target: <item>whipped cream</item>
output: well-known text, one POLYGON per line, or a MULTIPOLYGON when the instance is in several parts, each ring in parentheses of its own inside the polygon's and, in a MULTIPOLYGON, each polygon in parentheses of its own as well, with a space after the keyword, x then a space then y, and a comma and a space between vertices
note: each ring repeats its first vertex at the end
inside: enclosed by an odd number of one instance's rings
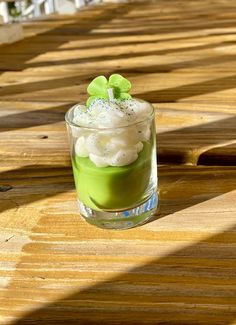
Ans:
POLYGON ((152 106, 148 103, 144 101, 136 99, 120 100, 109 101, 104 99, 97 99, 88 107, 79 104, 73 107, 73 123, 81 128, 73 127, 72 132, 75 139, 75 154, 81 157, 88 157, 97 167, 116 166, 123 166, 128 165, 135 161, 138 157, 138 153, 143 150, 143 142, 150 140, 151 130, 151 119, 148 119, 152 112, 152 106))

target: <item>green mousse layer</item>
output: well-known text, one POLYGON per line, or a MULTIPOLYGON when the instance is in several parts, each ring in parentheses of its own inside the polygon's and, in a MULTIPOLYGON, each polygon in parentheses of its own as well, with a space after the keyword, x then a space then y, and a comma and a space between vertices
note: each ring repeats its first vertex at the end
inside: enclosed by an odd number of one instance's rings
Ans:
POLYGON ((139 154, 138 159, 130 165, 119 167, 98 167, 88 158, 84 158, 77 156, 75 156, 72 162, 76 188, 79 199, 87 206, 95 210, 125 209, 133 206, 145 198, 144 195, 149 183, 151 172, 151 143, 145 143, 143 149, 139 154))

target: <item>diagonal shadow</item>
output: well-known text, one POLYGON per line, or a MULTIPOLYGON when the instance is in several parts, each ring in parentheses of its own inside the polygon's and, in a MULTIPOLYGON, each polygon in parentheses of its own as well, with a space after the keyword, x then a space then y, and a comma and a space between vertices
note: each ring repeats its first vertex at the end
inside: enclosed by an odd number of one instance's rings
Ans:
MULTIPOLYGON (((160 90, 149 91, 136 94, 136 96, 148 101, 156 103, 161 102, 175 102, 181 99, 215 92, 222 91, 229 89, 234 89, 236 84, 236 75, 230 75, 232 76, 223 77, 191 84, 188 84, 170 88, 167 88, 160 90)), ((155 70, 153 66, 152 71, 155 70)))
MULTIPOLYGON (((159 55, 185 52, 202 50, 209 49, 214 49, 218 47, 230 45, 235 45, 235 41, 230 40, 228 41, 214 42, 207 44, 194 45, 188 46, 181 44, 181 46, 180 47, 176 47, 164 49, 158 49, 150 51, 143 51, 139 52, 125 53, 117 55, 114 55, 115 58, 122 58, 131 57, 129 56, 133 55, 136 57, 140 56, 144 56, 147 52, 147 55, 159 55)), ((151 41, 134 42, 130 42, 122 44, 118 43, 118 44, 107 45, 107 47, 112 47, 119 48, 120 46, 125 47, 126 45, 129 46, 133 44, 137 45, 142 44, 152 45, 155 44, 160 44, 161 42, 160 40, 154 41, 149 40, 151 41)), ((82 48, 77 47, 74 48, 70 48, 60 49, 60 51, 70 51, 82 49, 82 48)), ((166 42, 170 40, 168 39, 166 40, 162 40, 166 42)), ((102 49, 106 46, 103 44, 102 49)), ((106 58, 106 55, 103 57, 106 58)), ((112 57, 111 54, 110 57, 112 57)))
MULTIPOLYGON (((218 121, 210 122, 205 124, 179 129, 174 131, 164 132, 157 135, 158 153, 158 160, 159 164, 168 164, 173 165, 190 163, 196 165, 207 160, 208 160, 208 165, 212 163, 219 165, 229 165, 234 166, 236 161, 236 155, 234 150, 232 151, 230 157, 227 152, 221 152, 221 158, 216 163, 214 154, 211 160, 209 151, 221 146, 225 146, 225 143, 232 142, 234 143, 236 139, 235 128, 236 116, 218 121), (212 131, 215 130, 215 135, 212 137, 212 131)), ((35 172, 34 176, 37 180, 37 173, 39 170, 41 175, 41 167, 46 172, 49 167, 47 166, 26 166, 19 169, 19 175, 25 175, 26 179, 30 170, 35 172)), ((11 172, 4 172, 0 174, 0 186, 12 186, 11 179, 7 177, 12 174, 13 180, 18 177, 18 172, 15 170, 11 172), (9 181, 6 185, 5 177, 9 181)), ((206 199, 200 194, 199 196, 195 195, 196 201, 195 199, 194 204, 192 200, 187 200, 184 205, 177 205, 174 211, 172 206, 172 213, 202 202, 206 199)), ((23 204, 30 203, 38 200, 43 197, 50 196, 55 194, 54 190, 47 194, 25 197, 22 201, 23 204)), ((14 199, 14 190, 10 196, 8 192, 9 201, 4 201, 1 212, 13 207, 11 199, 14 199)), ((43 123, 45 124, 49 123, 50 115, 46 113, 46 115, 40 110, 37 112, 43 116, 35 114, 38 121, 39 117, 46 118, 43 123)), ((54 112, 52 116, 54 122, 60 121, 61 117, 64 117, 64 112, 60 112, 58 116, 54 112)), ((38 123, 31 120, 31 112, 28 112, 30 120, 28 126, 32 126, 32 123, 38 123)), ((60 178, 56 178, 52 189, 57 188, 57 181, 60 178)), ((183 166, 183 175, 189 171, 185 170, 187 166, 183 166)), ((71 187, 73 186, 72 173, 70 173, 71 181, 71 187)), ((53 176, 53 174, 56 166, 50 169, 53 176)), ((214 193, 210 198, 214 197, 216 193, 214 193)), ((34 191, 37 192, 37 185, 34 191)), ((19 201, 17 207, 21 205, 19 201)), ((189 187, 187 183, 185 187, 189 187)), ((22 195, 20 191, 18 195, 22 195)), ((217 157, 220 157, 219 152, 217 157)))
MULTIPOLYGON (((163 241, 162 232, 154 229, 151 235, 144 227, 141 232, 132 232, 120 235, 131 239, 135 244, 135 261, 149 257, 149 261, 138 267, 127 267, 127 260, 132 259, 132 247, 119 246, 116 241, 109 241, 113 251, 117 246, 116 260, 124 260, 125 269, 116 277, 116 272, 120 273, 118 266, 114 266, 114 276, 106 281, 98 281, 98 283, 79 290, 73 287, 75 292, 57 301, 44 305, 36 310, 27 313, 20 319, 12 323, 16 325, 36 324, 38 323, 47 325, 58 324, 145 324, 176 325, 191 324, 227 325, 232 324, 236 317, 235 305, 236 301, 236 279, 235 275, 236 257, 235 245, 236 241, 236 227, 232 226, 219 233, 213 234, 207 229, 205 238, 189 245, 167 252, 163 241), (144 237, 147 244, 140 242, 144 237)), ((18 278, 28 278, 39 291, 27 294, 28 298, 38 301, 44 293, 42 287, 44 281, 56 278, 63 288, 70 287, 70 280, 77 279, 86 283, 83 273, 83 263, 90 263, 91 259, 90 254, 86 249, 79 253, 72 249, 71 253, 67 252, 68 259, 64 259, 60 251, 65 244, 62 229, 47 229, 45 239, 44 216, 31 235, 32 242, 24 247, 23 252, 25 253, 17 267, 19 273, 18 278), (50 271, 47 252, 53 252, 53 262, 54 268, 50 271), (59 235, 57 243, 50 242, 55 234, 59 235), (36 252, 40 254, 39 258, 34 257, 36 252), (73 272, 68 270, 73 264, 73 272), (27 268, 30 262, 31 268, 27 268), (61 279, 65 277, 67 282, 61 279)), ((201 172, 183 166, 178 170, 171 171, 168 167, 161 167, 160 172, 161 183, 160 188, 162 193, 161 198, 162 214, 168 215, 176 211, 174 203, 185 208, 185 201, 189 195, 193 198, 199 195, 202 201, 236 189, 236 168, 217 172, 219 169, 210 168, 201 172), (167 196, 164 190, 170 191, 167 196), (183 193, 179 197, 176 193, 183 193), (165 196, 169 198, 165 203, 165 196), (175 174, 177 179, 172 179, 175 174), (191 189, 189 194, 187 188, 191 189)), ((89 276, 96 278, 97 272, 109 272, 110 265, 109 260, 114 258, 107 248, 101 247, 99 241, 97 250, 102 250, 101 260, 96 256, 93 261, 92 265, 97 265, 97 271, 92 269, 89 276)), ((73 240, 73 246, 79 248, 82 238, 77 239, 79 233, 75 223, 70 235, 73 240)), ((206 223, 206 214, 204 210, 198 216, 198 225, 201 230, 206 223)), ((24 303, 25 293, 19 293, 16 297, 24 303)), ((187 218, 191 212, 186 211, 180 222, 187 218)), ((109 232, 102 234, 103 238, 110 238, 109 232)), ((179 240, 184 240, 185 235, 181 232, 179 240)), ((9 302, 9 306, 14 309, 14 303, 9 302)), ((178 236, 178 231, 174 230, 174 234, 178 236)), ((11 288, 18 285, 13 282, 11 288)), ((222 216, 226 213, 222 209, 222 216)), ((169 241, 173 239, 169 234, 169 241)), ((158 220, 156 226, 158 230, 158 220)))
MULTIPOLYGON (((235 56, 227 54, 226 55, 222 55, 215 57, 208 57, 195 60, 182 61, 166 64, 159 64, 144 66, 135 67, 130 69, 131 68, 123 68, 119 69, 120 73, 129 73, 133 74, 142 73, 147 73, 152 74, 150 73, 165 72, 169 72, 181 69, 198 67, 207 66, 211 66, 215 64, 221 64, 231 62, 235 62, 235 56)), ((216 81, 218 80, 217 78, 216 81)))
POLYGON ((0 192, 1 196, 0 203, 0 213, 12 209, 18 210, 22 206, 44 199, 49 198, 61 193, 65 193, 74 189, 71 167, 59 167, 55 166, 51 167, 47 165, 33 165, 31 166, 25 166, 12 170, 0 173, 0 192))
MULTIPOLYGON (((19 43, 21 46, 27 48, 27 44, 37 40, 37 38, 45 37, 55 35, 78 35, 78 40, 80 36, 82 36, 89 35, 92 29, 97 28, 105 22, 111 21, 115 18, 120 16, 124 17, 129 11, 133 9, 132 5, 124 4, 116 4, 116 7, 109 8, 103 7, 99 7, 100 11, 97 15, 92 12, 94 14, 93 19, 93 23, 92 25, 90 17, 84 17, 79 26, 75 23, 68 23, 52 29, 46 32, 40 33, 34 36, 26 38, 19 43)), ((33 53, 27 52, 27 56, 17 56, 17 70, 22 70, 31 67, 40 65, 28 63, 25 62, 42 53, 54 50, 67 41, 68 40, 61 40, 56 43, 52 42, 45 43, 40 52, 40 49, 37 53, 31 52, 33 53)), ((226 21, 219 22, 211 21, 205 24, 203 29, 206 28, 217 28, 223 25, 226 27, 229 25, 229 27, 234 26, 232 21, 226 21)), ((14 45, 9 45, 0 50, 2 55, 8 54, 7 55, 9 61, 9 50, 14 52, 14 45)), ((12 69, 9 65, 9 67, 3 62, 1 70, 4 71, 8 71, 12 69)), ((198 23, 197 26, 193 26, 188 26, 188 32, 193 27, 193 31, 197 29, 202 30, 198 23)), ((144 3, 140 3, 135 5, 141 10, 146 7, 144 3)), ((171 26, 173 27, 168 27, 168 30, 163 33, 170 32, 169 28, 173 28, 176 33, 176 25, 171 26)), ((150 29, 147 34, 156 34, 156 30, 152 33, 150 29)), ((101 37, 105 38, 107 34, 101 33, 101 37)), ((158 34, 161 34, 161 29, 162 28, 158 27, 158 34)), ((113 36, 111 30, 109 33, 109 37, 113 36)), ((187 28, 185 25, 179 28, 183 29, 187 28)), ((100 35, 96 33, 96 38, 100 35)), ((132 35, 132 32, 127 32, 131 35, 132 35)), ((200 16, 200 20, 202 19, 200 16)), ((13 66, 13 70, 15 69, 13 66)))
MULTIPOLYGON (((67 65, 85 63, 100 62, 104 62, 107 60, 115 60, 133 58, 144 57, 151 55, 157 55, 162 54, 155 50, 152 51, 136 52, 119 54, 107 55, 92 57, 70 59, 58 60, 52 61, 51 59, 45 60, 42 62, 35 62, 28 64, 28 67, 33 68, 44 67, 50 64, 56 65, 67 65)), ((204 58, 185 61, 176 62, 168 64, 153 65, 141 68, 144 72, 151 71, 171 71, 187 67, 206 66, 217 64, 221 64, 227 62, 234 62, 236 59, 232 54, 227 54, 225 55, 221 55, 214 57, 208 57, 204 58)), ((128 71, 124 68, 121 68, 121 71, 128 71)), ((5 86, 10 88, 13 86, 5 86)))
POLYGON ((17 94, 23 94, 25 93, 46 90, 55 89, 59 89, 65 87, 71 87, 75 85, 78 85, 78 83, 84 83, 91 80, 95 74, 91 73, 89 74, 81 74, 73 76, 67 77, 57 78, 49 80, 46 80, 31 82, 22 83, 17 85, 13 85, 3 86, 0 90, 0 96, 4 97, 5 96, 11 96, 17 94))
MULTIPOLYGON (((50 64, 71 64, 87 62, 99 62, 104 60, 144 56, 144 55, 161 54, 169 53, 168 51, 179 51, 190 50, 188 49, 171 49, 169 50, 155 51, 131 53, 126 53, 119 55, 112 55, 93 58, 80 58, 65 60, 59 60, 54 62, 50 60, 45 62, 24 63, 24 59, 20 59, 18 63, 21 70, 30 67, 36 67, 47 66, 50 64)), ((76 77, 69 77, 67 78, 58 78, 53 80, 34 82, 17 85, 12 85, 6 86, 0 89, 0 93, 2 96, 6 96, 19 93, 33 91, 48 89, 56 89, 76 83, 76 77)), ((186 61, 177 63, 160 65, 154 65, 138 69, 141 72, 172 71, 181 68, 199 66, 205 66, 209 65, 209 58, 205 58, 203 59, 186 61)), ((103 9, 102 13, 101 13, 94 18, 97 27, 105 21, 110 21, 120 14, 123 16, 133 7, 122 4, 116 10, 110 9, 103 9)), ((43 33, 41 33, 20 42, 21 46, 26 46, 34 39, 38 37, 61 34, 66 27, 66 34, 70 33, 75 33, 75 23, 71 24, 66 24, 43 33)), ((210 58, 210 64, 216 64, 226 62, 235 61, 235 57, 232 55, 223 55, 214 58, 210 58)), ((64 43, 56 43, 58 44, 50 43, 46 43, 46 49, 44 46, 41 53, 53 50, 64 43)), ((36 55, 40 54, 40 52, 35 53, 30 53, 27 56, 27 60, 31 59, 36 55)), ((210 48, 215 45, 204 45, 198 47, 200 48, 210 48)), ((90 29, 86 29, 83 33, 89 33, 92 27, 90 25, 90 29)), ((6 52, 12 49, 10 46, 4 48, 6 52)), ((128 73, 129 69, 120 69, 120 72, 124 71, 128 73)), ((3 48, 3 54, 5 53, 3 48)))
POLYGON ((190 208, 219 196, 235 190, 235 181, 234 176, 236 171, 235 166, 222 167, 218 166, 193 166, 177 165, 173 166, 170 165, 166 166, 160 166, 158 169, 159 177, 160 209, 156 217, 158 218, 164 217, 184 210, 190 208), (224 184, 227 189, 221 190, 221 184, 224 184))
MULTIPOLYGON (((36 324, 95 324, 102 323, 111 325, 116 324, 180 324, 198 324, 227 325, 232 323, 236 318, 235 309, 235 242, 235 227, 231 227, 220 233, 207 238, 187 247, 181 248, 170 253, 160 253, 160 231, 151 238, 156 242, 143 253, 152 256, 152 261, 143 266, 132 268, 113 278, 78 291, 60 300, 29 313, 20 320, 14 321, 15 325, 36 324)), ((165 167, 160 167, 160 182, 161 216, 166 216, 234 190, 236 185, 235 178, 235 167, 228 168, 223 171, 212 167, 208 169, 199 167, 196 171, 185 166, 180 166, 177 172, 165 167), (200 179, 203 183, 202 188, 198 186, 200 179), (176 197, 176 193, 182 194, 176 197)), ((39 263, 34 262, 40 245, 41 236, 40 221, 33 231, 31 244, 26 245, 23 250, 24 254, 17 268, 21 280, 24 275, 24 269, 28 272, 28 280, 37 275, 34 284, 41 288, 43 277, 54 277, 55 273, 51 274, 46 272, 44 268, 50 255, 39 255, 39 263), (33 266, 35 270, 29 270, 29 263, 33 266)), ((36 199, 52 195, 61 190, 59 184, 64 176, 55 177, 51 175, 52 184, 49 188, 47 193, 38 192, 40 186, 35 178, 34 189, 36 199)), ((50 234, 48 238, 49 243, 42 246, 42 253, 51 252, 56 260, 56 267, 61 268, 62 257, 57 247, 53 246, 50 234)), ((176 87, 161 94, 148 92, 147 96, 163 95, 167 97, 170 90, 173 101, 178 99, 178 90, 181 98, 187 97, 182 88, 176 87)), ((230 82, 235 83, 235 76, 230 79, 220 78, 210 84, 211 89, 222 90, 222 86, 217 88, 217 83, 223 79, 231 89, 230 82)), ((190 85, 190 93, 198 94, 202 84, 190 85)), ((69 236, 66 228, 62 234, 54 228, 47 231, 63 237, 69 236)), ((202 229, 207 215, 199 213, 199 224, 202 229)), ((118 249, 118 253, 126 255, 130 253, 129 247, 118 249)), ((1 174, 6 190, 7 184, 10 174, 1 174)), ((37 293, 33 295, 29 293, 27 298, 34 300, 41 297, 37 293)), ((81 256, 77 253, 71 253, 69 262, 73 265, 73 258, 81 256)), ((27 171, 23 169, 18 172, 22 177, 29 176, 27 171)), ((21 288, 20 293, 24 300, 28 291, 21 288)), ((72 175, 69 171, 68 190, 72 185, 72 175)), ((137 243, 135 254, 140 250, 140 256, 142 246, 137 243)), ((74 245, 78 244, 78 237, 75 229, 74 245)), ((71 275, 80 279, 81 273, 76 272, 71 275)), ((8 301, 10 309, 15 307, 12 301, 8 301)), ((166 139, 164 133, 160 138, 159 143, 166 139)), ((42 176, 48 170, 42 166, 42 176)), ((141 232, 138 241, 143 238, 145 232, 141 232)), ((37 172, 35 177, 42 181, 37 172)), ((191 212, 185 211, 186 218, 191 212)), ((27 203, 33 202, 29 196, 27 203)), ((110 250, 105 246, 103 252, 110 250)), ((186 132, 192 134, 188 127, 186 132)), ((14 290, 14 279, 11 285, 14 290)), ((16 196, 13 190, 12 198, 16 196)), ((109 253, 104 258, 110 258, 109 253)), ((61 240, 62 248, 65 243, 61 240)))
MULTIPOLYGON (((226 232, 220 233, 205 240, 176 251, 161 258, 153 258, 153 261, 145 265, 131 269, 112 279, 74 293, 63 299, 44 306, 28 314, 11 324, 19 325, 34 324, 102 324, 151 324, 170 325, 197 324, 220 325, 232 324, 236 317, 236 313, 234 309, 236 292, 233 283, 235 283, 234 271, 235 263, 235 252, 229 244, 231 238, 230 233, 235 231, 235 227, 226 232), (228 243, 218 254, 217 259, 212 258, 212 253, 220 247, 220 243, 228 243), (227 235, 230 239, 226 241, 227 235), (196 251, 201 252, 196 255, 196 251)), ((40 268, 38 274, 43 274, 40 268)), ((27 262, 26 257, 22 264, 27 262)))
MULTIPOLYGON (((179 99, 223 90, 235 88, 236 76, 232 74, 232 76, 223 77, 202 82, 169 88, 161 90, 157 90, 136 94, 147 101, 156 102, 172 102, 179 99)), ((78 85, 78 80, 85 82, 92 79, 93 73, 87 74, 54 79, 50 80, 45 80, 25 83, 17 85, 10 85, 0 88, 0 95, 5 97, 34 91, 40 91, 44 90, 57 89, 74 85, 78 85)), ((232 62, 236 61, 236 57, 231 55, 224 55, 213 58, 206 58, 197 60, 183 61, 175 63, 155 65, 145 67, 128 69, 130 68, 124 68, 118 69, 120 73, 131 73, 131 75, 135 75, 138 73, 156 73, 159 71, 171 71, 188 67, 205 66, 209 66, 209 64, 219 64, 232 62)), ((99 62, 100 60, 104 62, 105 59, 114 58, 110 56, 106 58, 102 57, 79 59, 75 59, 60 61, 55 61, 59 64, 66 63, 70 64, 81 63, 83 60, 91 62, 99 62)), ((125 54, 120 56, 134 57, 137 55, 135 54, 125 54)), ((40 66, 49 64, 49 62, 43 62, 35 64, 40 66)), ((94 76, 97 74, 94 71, 94 76)), ((148 56, 150 53, 146 53, 148 56)))
MULTIPOLYGON (((73 50, 95 49, 101 48, 108 47, 113 49, 114 47, 121 46, 143 44, 158 44, 169 41, 178 41, 199 39, 201 42, 201 38, 205 38, 211 36, 235 35, 235 33, 231 32, 227 32, 225 31, 224 33, 209 31, 208 33, 204 33, 204 35, 199 34, 201 35, 183 36, 179 36, 163 38, 159 38, 155 39, 151 38, 150 40, 142 40, 132 41, 128 39, 126 40, 119 40, 115 39, 115 40, 106 41, 106 43, 99 44, 93 45, 95 44, 87 45, 80 45, 78 46, 65 48, 57 49, 58 51, 73 50)), ((228 42, 229 44, 234 41, 226 41, 226 45, 228 42)), ((109 38, 109 36, 105 37, 104 38, 104 39, 109 38)), ((219 46, 222 43, 218 43, 219 46)))
POLYGON ((0 119, 0 132, 8 131, 25 128, 45 125, 52 124, 64 121, 65 112, 74 104, 72 103, 68 104, 64 104, 57 106, 53 106, 53 108, 49 108, 33 110, 16 113, 3 116, 0 119))
POLYGON ((231 116, 231 117, 207 123, 189 127, 181 128, 176 130, 164 132, 157 135, 158 153, 158 158, 159 164, 175 164, 212 165, 224 166, 225 165, 236 166, 236 154, 235 150, 236 144, 236 131, 235 127, 236 121, 236 116, 231 116), (211 154, 213 150, 218 154, 211 154), (229 145, 231 146, 232 150, 229 150, 229 145), (228 150, 224 149, 228 146, 228 150))
MULTIPOLYGON (((176 251, 161 258, 158 257, 151 262, 143 266, 134 268, 112 279, 84 289, 65 298, 26 315, 22 319, 15 322, 15 324, 33 324, 39 322, 43 324, 64 324, 68 322, 72 324, 96 324, 100 322, 107 324, 167 324, 230 324, 236 317, 235 312, 231 307, 235 302, 235 291, 229 288, 233 282, 234 252, 229 243, 235 242, 234 227, 197 243, 176 251), (212 258, 212 253, 217 251, 217 259, 212 258), (195 259, 196 252, 200 252, 195 259), (115 302, 112 306, 111 301, 115 302)), ((181 166, 178 172, 160 168, 161 212, 160 216, 166 216, 231 191, 235 189, 235 168, 229 168, 218 176, 219 167, 199 170, 195 175, 185 166, 181 166), (176 193, 185 193, 187 187, 192 189, 190 197, 184 197, 168 200, 163 193, 169 191, 168 195, 172 196, 171 192, 176 193), (224 182, 226 186, 223 192, 218 186, 224 182), (200 188, 199 183, 204 183, 200 188)), ((25 246, 24 250, 27 254, 16 268, 20 271, 28 262, 32 263, 31 252, 32 245, 37 247, 38 227, 35 227, 32 237, 33 243, 25 246)), ((35 199, 41 199, 47 196, 55 195, 61 191, 58 185, 60 178, 56 177, 53 181, 53 193, 37 194, 37 190, 34 186, 35 199)), ((209 123, 208 127, 218 129, 230 122, 232 127, 235 122, 235 118, 209 123)), ((207 125, 182 129, 188 135, 197 132, 203 132, 207 130, 207 125)), ((44 271, 37 265, 37 275, 44 277, 44 271)), ((159 143, 164 140, 165 134, 160 134, 159 143)), ((70 173, 69 188, 71 190, 72 178, 70 173)), ((171 132, 167 132, 165 136, 170 137, 171 132)), ((9 173, 2 177, 8 179, 9 173)), ((41 260, 42 269, 45 261, 41 260)), ((42 172, 45 178, 45 169, 42 172)), ((66 191, 63 185, 62 192, 66 191)))
POLYGON ((235 149, 236 137, 234 137, 234 143, 229 145, 225 145, 221 147, 217 147, 209 148, 204 154, 200 154, 198 161, 199 165, 212 165, 216 164, 215 162, 220 163, 220 165, 229 166, 236 166, 236 151, 235 149))
MULTIPOLYGON (((51 35, 61 35, 70 33, 70 35, 73 35, 73 29, 75 35, 80 35, 84 36, 90 33, 93 28, 97 28, 106 21, 107 22, 111 20, 120 15, 124 15, 130 11, 132 7, 122 3, 107 7, 107 5, 91 8, 87 9, 84 13, 90 12, 94 23, 94 25, 91 24, 91 16, 84 16, 82 11, 79 13, 81 20, 86 27, 78 26, 77 22, 63 24, 58 27, 53 28, 45 32, 39 33, 35 35, 26 38, 16 43, 9 45, 7 45, 1 48, 1 56, 5 56, 8 62, 10 62, 9 57, 9 50, 14 53, 14 49, 17 44, 19 44, 27 49, 27 45, 31 43, 36 41, 42 37, 46 38, 51 35)), ((35 53, 34 51, 28 51, 26 56, 17 56, 17 68, 13 65, 12 67, 3 60, 0 63, 0 73, 7 71, 13 71, 17 70, 21 71, 29 67, 26 61, 33 59, 34 57, 44 53, 52 51, 56 49, 60 46, 69 40, 62 40, 55 42, 45 42, 41 49, 35 53)))
MULTIPOLYGON (((157 54, 155 55, 160 55, 167 54, 188 52, 208 49, 214 49, 218 47, 230 45, 234 45, 235 43, 235 41, 225 41, 223 42, 218 42, 207 44, 196 45, 184 47, 167 48, 167 49, 154 50, 152 54, 151 50, 150 52, 147 52, 148 55, 157 54)), ((134 53, 136 57, 136 55, 138 53, 134 53)), ((146 52, 143 52, 144 55, 146 52)), ((140 55, 141 57, 141 52, 140 55)))
MULTIPOLYGON (((169 33, 171 29, 173 29, 175 34, 176 33, 185 32, 186 30, 191 31, 198 31, 207 29, 211 29, 226 28, 235 27, 234 21, 233 19, 231 20, 221 21, 215 22, 217 21, 207 22, 201 23, 201 21, 195 21, 195 25, 194 26, 193 22, 187 24, 183 24, 176 26, 176 23, 171 25, 163 25, 165 26, 160 25, 156 27, 148 27, 143 28, 138 31, 139 35, 144 35, 148 34, 149 35, 164 34, 169 33)), ((137 35, 137 31, 134 26, 134 28, 129 27, 126 31, 109 32, 105 30, 106 31, 99 30, 101 31, 96 33, 97 36, 101 36, 106 35, 106 32, 110 37, 113 36, 117 36, 117 33, 119 36, 136 35, 137 35)))

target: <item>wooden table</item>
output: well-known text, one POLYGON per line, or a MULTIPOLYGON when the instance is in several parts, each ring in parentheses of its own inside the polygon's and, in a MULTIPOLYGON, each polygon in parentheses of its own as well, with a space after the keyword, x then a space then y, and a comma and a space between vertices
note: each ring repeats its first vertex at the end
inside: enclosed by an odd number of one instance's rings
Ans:
POLYGON ((75 16, 57 16, 34 22, 25 26, 26 39, 16 44, 0 47, 0 132, 0 210, 0 318, 1 324, 110 324, 190 324, 227 325, 236 323, 236 134, 236 2, 229 0, 161 0, 154 1, 98 5, 82 10, 75 16), (159 161, 159 191, 161 208, 156 220, 141 227, 125 231, 105 231, 89 225, 78 216, 64 120, 64 114, 71 105, 86 98, 86 86, 92 78, 100 74, 108 74, 120 72, 132 81, 134 95, 153 102, 157 110, 157 122, 159 161))

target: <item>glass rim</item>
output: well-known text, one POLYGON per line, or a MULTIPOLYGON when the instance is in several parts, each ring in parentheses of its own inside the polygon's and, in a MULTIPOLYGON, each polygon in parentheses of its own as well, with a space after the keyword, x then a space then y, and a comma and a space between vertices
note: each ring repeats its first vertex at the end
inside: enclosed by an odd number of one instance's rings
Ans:
MULTIPOLYGON (((143 120, 132 123, 127 125, 116 127, 101 127, 103 128, 97 127, 91 127, 79 125, 70 120, 69 115, 74 108, 78 105, 85 105, 79 103, 74 105, 66 112, 65 116, 65 120, 68 126, 69 124, 70 128, 72 126, 78 128, 92 130, 97 130, 102 131, 107 130, 122 129, 137 125, 138 124, 145 122, 149 120, 152 120, 155 114, 155 110, 154 106, 150 103, 146 101, 141 99, 144 102, 148 103, 150 106, 152 110, 151 111, 148 115, 148 116, 143 119, 143 120)), ((133 98, 137 99, 134 97, 133 97, 133 98)))

